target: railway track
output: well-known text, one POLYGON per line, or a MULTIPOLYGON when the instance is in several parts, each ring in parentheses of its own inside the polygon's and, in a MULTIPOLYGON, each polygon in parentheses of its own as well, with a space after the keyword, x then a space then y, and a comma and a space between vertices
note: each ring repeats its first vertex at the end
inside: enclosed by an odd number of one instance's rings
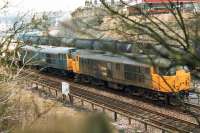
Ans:
MULTIPOLYGON (((192 97, 187 98, 189 99, 185 99, 184 106, 185 104, 185 109, 184 110, 188 111, 191 115, 199 119, 200 121, 200 108, 199 99, 200 101, 199 96, 197 100, 195 97, 195 99, 192 97), (193 100, 194 101, 191 100, 192 98, 193 100)), ((189 92, 192 94, 197 95, 195 94, 199 95, 199 93, 193 92, 189 92)))
POLYGON ((187 109, 190 110, 191 115, 192 115, 199 118, 200 120, 200 105, 199 104, 195 104, 186 102, 184 103, 186 106, 186 111, 187 109))
MULTIPOLYGON (((199 131, 200 133, 200 129, 198 125, 181 119, 176 118, 172 116, 167 115, 145 108, 140 107, 142 106, 137 106, 123 101, 114 99, 110 97, 104 96, 100 94, 92 92, 87 89, 83 89, 83 86, 72 83, 71 82, 70 95, 71 95, 75 97, 78 97, 107 108, 111 109, 116 112, 132 118, 132 116, 133 116, 142 120, 145 122, 150 123, 154 123, 152 124, 157 125, 165 129, 169 129, 171 131, 183 132, 187 133, 194 132, 196 129, 198 133, 199 131)), ((57 81, 41 75, 32 74, 31 77, 32 82, 33 82, 47 86, 51 87, 51 88, 56 90, 61 91, 61 81, 57 81)), ((25 77, 29 73, 25 72, 27 73, 23 73, 25 77)), ((196 107, 195 104, 193 107, 197 108, 196 107)))
POLYGON ((88 99, 92 101, 103 105, 116 110, 120 110, 119 111, 132 116, 141 117, 141 119, 154 123, 154 124, 162 126, 169 129, 174 130, 181 132, 192 132, 196 127, 197 129, 197 125, 189 122, 174 118, 175 117, 170 116, 166 116, 160 113, 150 110, 144 109, 140 107, 120 101, 118 101, 114 99, 93 93, 88 91, 84 91, 81 89, 74 87, 70 90, 72 94, 83 98, 88 99))

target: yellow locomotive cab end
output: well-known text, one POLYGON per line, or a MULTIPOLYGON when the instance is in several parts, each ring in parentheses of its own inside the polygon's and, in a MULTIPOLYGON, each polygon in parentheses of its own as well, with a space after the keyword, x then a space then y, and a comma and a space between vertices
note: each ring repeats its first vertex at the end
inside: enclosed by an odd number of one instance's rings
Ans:
POLYGON ((71 56, 67 55, 67 70, 72 71, 75 73, 80 73, 80 69, 79 64, 80 56, 78 55, 74 58, 71 56))
POLYGON ((160 75, 152 68, 151 70, 152 80, 152 86, 153 90, 166 93, 174 93, 182 91, 189 91, 190 87, 191 78, 190 76, 190 72, 186 72, 185 70, 177 70, 175 75, 170 76, 160 75))

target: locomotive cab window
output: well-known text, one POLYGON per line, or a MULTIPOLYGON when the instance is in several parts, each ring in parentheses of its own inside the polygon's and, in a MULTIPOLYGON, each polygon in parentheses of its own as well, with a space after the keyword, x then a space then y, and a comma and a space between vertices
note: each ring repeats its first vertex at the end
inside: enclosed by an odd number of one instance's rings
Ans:
POLYGON ((72 58, 73 53, 76 52, 76 49, 70 49, 68 55, 69 58, 72 58))
POLYGON ((187 66, 175 66, 168 68, 164 68, 160 67, 158 71, 158 72, 160 75, 171 76, 176 75, 176 71, 181 70, 185 70, 187 73, 189 70, 187 66))
POLYGON ((176 66, 176 70, 186 70, 184 71, 189 72, 189 68, 186 66, 176 66))
POLYGON ((68 56, 68 58, 72 58, 72 54, 71 51, 69 51, 68 56))
POLYGON ((157 70, 157 71, 159 75, 168 76, 172 76, 176 74, 176 69, 172 68, 168 69, 170 68, 159 67, 157 70))

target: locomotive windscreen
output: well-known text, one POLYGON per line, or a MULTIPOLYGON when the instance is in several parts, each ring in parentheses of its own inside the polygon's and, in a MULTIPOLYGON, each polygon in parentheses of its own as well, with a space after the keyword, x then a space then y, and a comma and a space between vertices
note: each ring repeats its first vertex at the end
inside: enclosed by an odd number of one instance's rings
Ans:
POLYGON ((176 75, 176 71, 179 70, 186 70, 184 71, 189 72, 189 70, 187 66, 175 66, 168 68, 164 68, 160 67, 158 71, 159 74, 162 75, 167 76, 171 76, 176 75))

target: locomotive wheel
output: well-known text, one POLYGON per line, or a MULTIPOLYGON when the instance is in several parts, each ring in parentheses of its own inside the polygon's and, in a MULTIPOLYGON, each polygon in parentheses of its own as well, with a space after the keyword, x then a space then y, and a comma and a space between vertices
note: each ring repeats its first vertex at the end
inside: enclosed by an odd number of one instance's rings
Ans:
POLYGON ((128 94, 132 94, 132 90, 128 87, 125 87, 124 90, 124 92, 128 94))
POLYGON ((177 106, 181 105, 181 101, 179 99, 181 98, 179 96, 173 95, 171 96, 169 96, 169 100, 168 104, 173 106, 177 106))
POLYGON ((81 81, 80 76, 76 74, 74 78, 74 82, 76 83, 80 83, 81 81))

